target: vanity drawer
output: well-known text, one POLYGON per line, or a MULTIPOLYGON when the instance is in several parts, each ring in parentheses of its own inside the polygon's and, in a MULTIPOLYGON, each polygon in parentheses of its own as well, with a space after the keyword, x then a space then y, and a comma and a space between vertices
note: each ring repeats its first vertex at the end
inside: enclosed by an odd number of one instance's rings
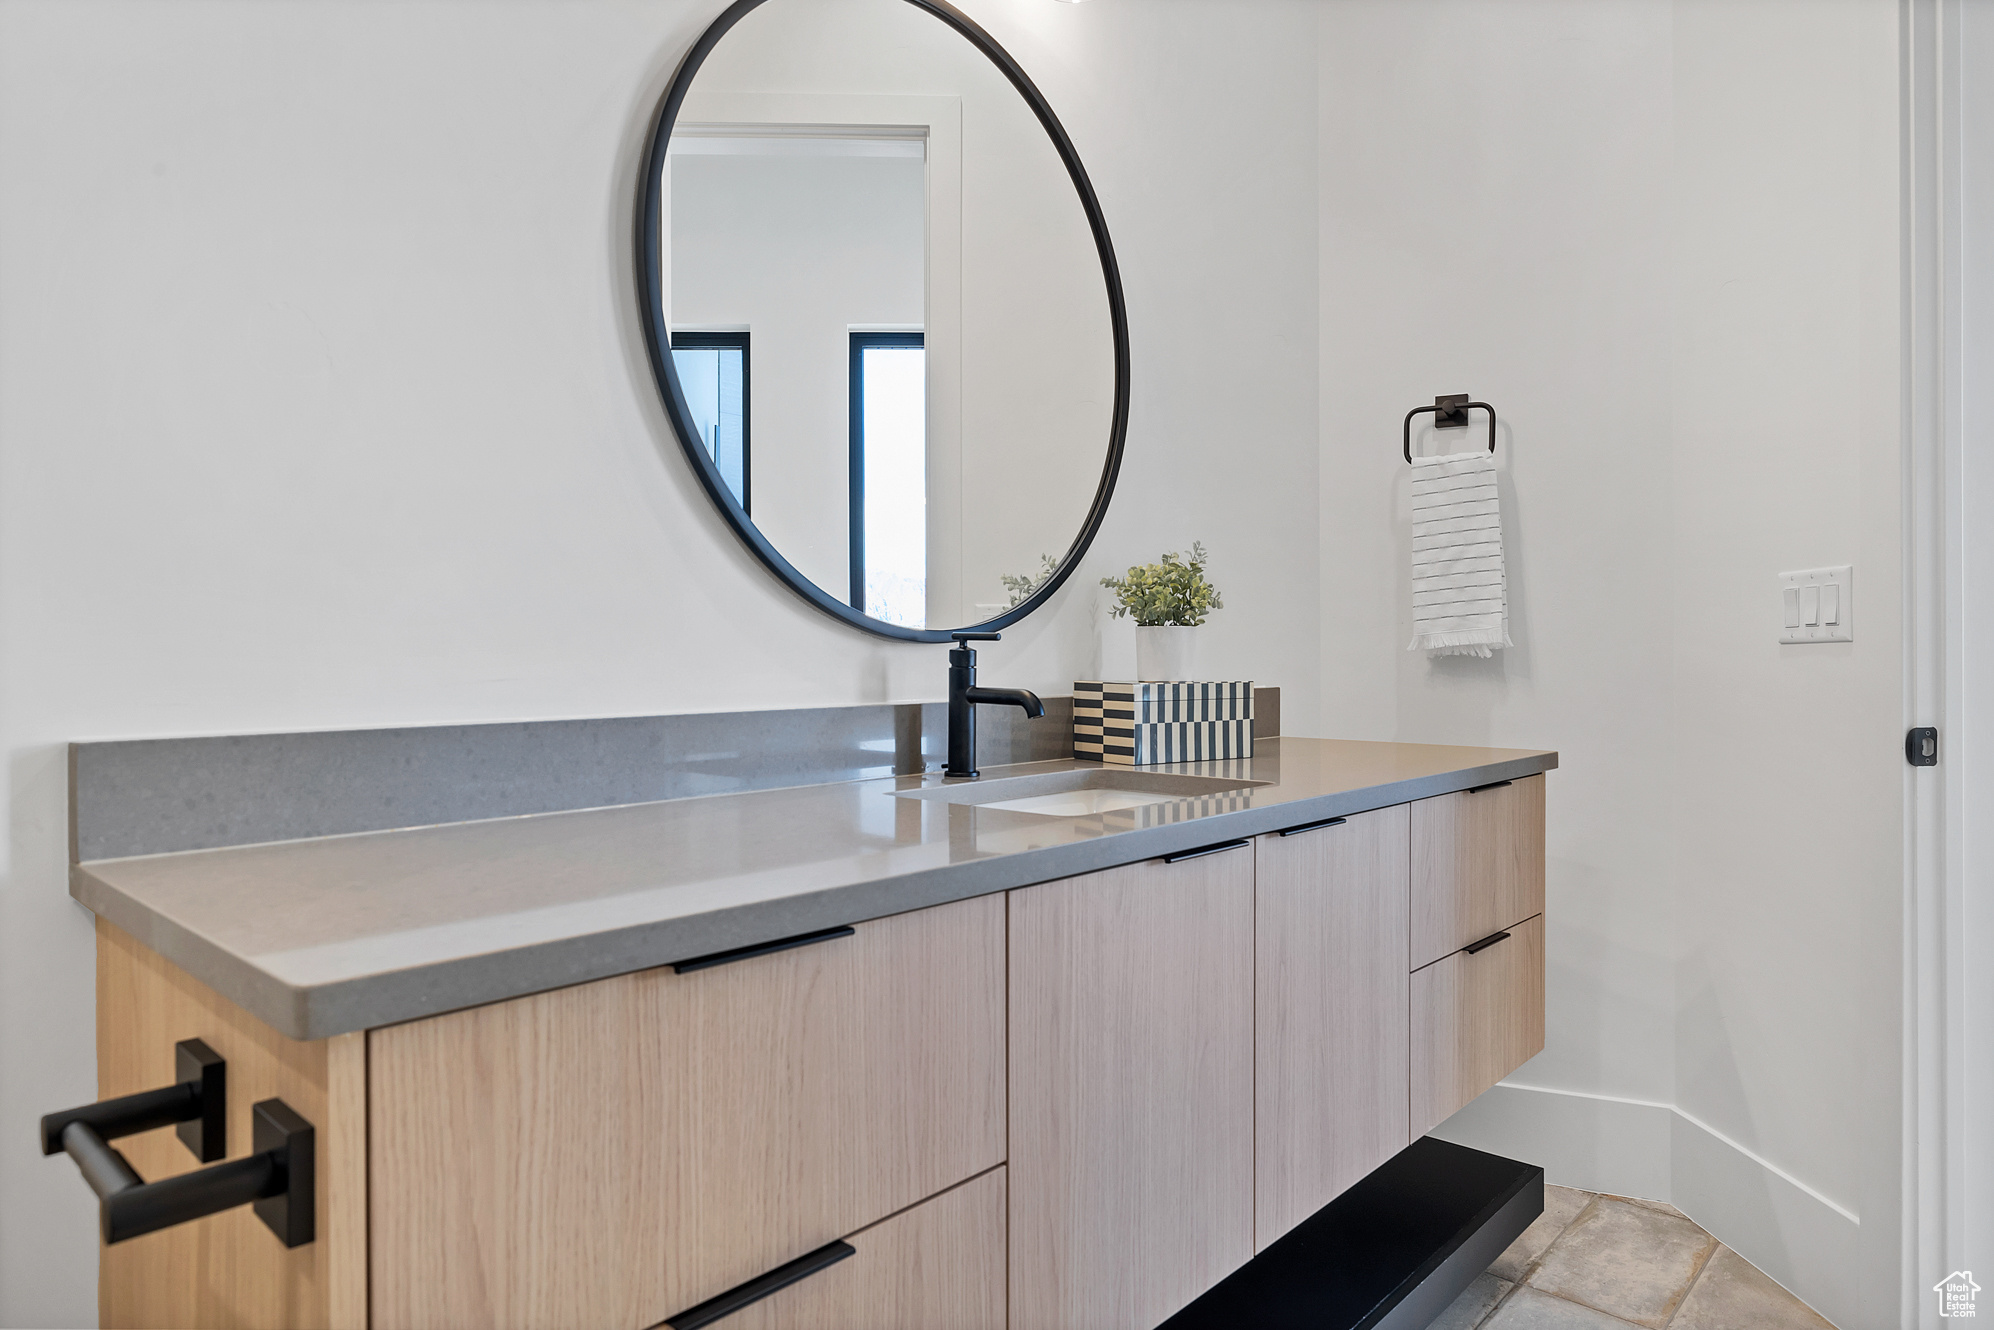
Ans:
POLYGON ((1418 969, 1484 937, 1544 911, 1544 777, 1539 775, 1412 803, 1410 969, 1418 969))
POLYGON ((651 1326, 1003 1162, 1005 1147, 1005 899, 995 895, 859 924, 855 934, 679 975, 670 966, 370 1032, 369 1047, 373 1325, 401 1330, 433 1326, 651 1326))
POLYGON ((1545 999, 1543 919, 1540 915, 1507 929, 1509 935, 1474 952, 1458 951, 1411 974, 1411 1136, 1418 1139, 1544 1048, 1545 999))
POLYGON ((724 1330, 1006 1330, 1006 1171, 1001 1167, 848 1237, 851 1254, 724 1318, 724 1330))

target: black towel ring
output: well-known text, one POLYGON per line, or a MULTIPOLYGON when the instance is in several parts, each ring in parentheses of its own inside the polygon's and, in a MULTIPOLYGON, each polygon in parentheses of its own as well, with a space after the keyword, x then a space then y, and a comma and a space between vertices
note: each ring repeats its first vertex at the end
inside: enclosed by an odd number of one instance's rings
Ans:
POLYGON ((1479 408, 1487 412, 1489 417, 1489 431, 1488 448, 1492 455, 1495 451, 1495 411, 1488 403, 1469 400, 1467 393, 1436 397, 1433 405, 1416 408, 1406 414, 1404 425, 1404 456, 1409 465, 1412 461, 1410 446, 1410 429, 1413 418, 1420 414, 1430 412, 1435 415, 1434 429, 1466 428, 1469 424, 1469 409, 1479 408))

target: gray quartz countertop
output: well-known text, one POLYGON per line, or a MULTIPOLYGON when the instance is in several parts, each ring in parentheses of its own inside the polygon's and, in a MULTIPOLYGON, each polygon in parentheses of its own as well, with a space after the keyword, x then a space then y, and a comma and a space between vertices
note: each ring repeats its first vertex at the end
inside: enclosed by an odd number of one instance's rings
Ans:
MULTIPOLYGON (((287 1036, 309 1040, 423 1017, 933 905, 1554 769, 1556 753, 1527 750, 1287 738, 1259 740, 1252 759, 1141 768, 1145 772, 1220 775, 1263 783, 1218 795, 1076 817, 1054 817, 894 795, 896 791, 943 784, 938 775, 895 777, 86 862, 73 866, 71 892, 77 900, 287 1036)), ((984 770, 984 778, 1102 767, 1063 760, 984 770)))

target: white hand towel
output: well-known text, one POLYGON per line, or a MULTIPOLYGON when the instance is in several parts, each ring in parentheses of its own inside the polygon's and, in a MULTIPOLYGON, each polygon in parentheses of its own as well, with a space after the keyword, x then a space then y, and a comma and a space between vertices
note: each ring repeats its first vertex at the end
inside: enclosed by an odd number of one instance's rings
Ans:
POLYGON ((1427 650, 1436 655, 1465 654, 1487 658, 1494 648, 1512 646, 1507 627, 1506 585, 1495 459, 1487 450, 1413 459, 1413 532, 1412 577, 1414 635, 1407 650, 1427 650))

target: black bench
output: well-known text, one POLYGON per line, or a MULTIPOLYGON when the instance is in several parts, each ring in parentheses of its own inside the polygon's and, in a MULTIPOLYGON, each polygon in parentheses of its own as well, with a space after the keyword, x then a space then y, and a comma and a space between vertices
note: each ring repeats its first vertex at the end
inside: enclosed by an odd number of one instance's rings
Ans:
POLYGON ((1543 1211, 1543 1169, 1429 1137, 1416 1141, 1165 1322, 1163 1330, 1424 1330, 1543 1211))

